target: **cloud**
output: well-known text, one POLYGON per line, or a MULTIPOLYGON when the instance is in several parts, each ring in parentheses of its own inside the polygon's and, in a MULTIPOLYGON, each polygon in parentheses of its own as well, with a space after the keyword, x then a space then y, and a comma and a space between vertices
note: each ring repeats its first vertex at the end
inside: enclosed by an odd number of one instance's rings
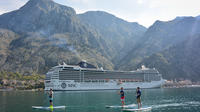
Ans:
POLYGON ((73 2, 80 3, 85 3, 83 4, 89 3, 92 1, 90 0, 70 0, 73 2))
POLYGON ((5 13, 7 12, 1 9, 0 10, 0 15, 4 13, 5 13))
POLYGON ((144 2, 144 0, 137 0, 138 5, 139 4, 143 4, 144 2))
POLYGON ((25 4, 28 0, 0 0, 0 14, 1 14, 12 11, 18 9, 25 4))

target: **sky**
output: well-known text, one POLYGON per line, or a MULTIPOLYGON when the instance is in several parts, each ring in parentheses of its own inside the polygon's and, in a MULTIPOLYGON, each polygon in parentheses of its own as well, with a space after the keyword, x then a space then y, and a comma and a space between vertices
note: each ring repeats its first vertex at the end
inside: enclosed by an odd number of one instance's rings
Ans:
MULTIPOLYGON (((57 3, 72 7, 76 10, 77 13, 83 13, 87 11, 105 11, 125 20, 131 22, 137 22, 142 25, 148 27, 153 24, 156 20, 167 21, 171 20, 177 17, 178 16, 195 16, 193 17, 200 15, 200 8, 199 3, 200 5, 200 0, 53 0, 57 3)), ((28 0, 0 0, 0 14, 1 14, 15 10, 19 9, 19 8, 25 4, 28 0)))

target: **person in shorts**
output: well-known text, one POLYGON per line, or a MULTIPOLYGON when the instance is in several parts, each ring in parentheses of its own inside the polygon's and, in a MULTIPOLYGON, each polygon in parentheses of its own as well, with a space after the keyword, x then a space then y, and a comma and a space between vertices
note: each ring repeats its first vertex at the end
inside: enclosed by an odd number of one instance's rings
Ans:
POLYGON ((141 94, 140 87, 137 87, 136 92, 136 97, 138 105, 138 109, 142 107, 141 100, 141 94))
POLYGON ((119 93, 121 97, 121 102, 123 107, 125 104, 125 95, 123 89, 123 87, 121 87, 121 89, 119 93))

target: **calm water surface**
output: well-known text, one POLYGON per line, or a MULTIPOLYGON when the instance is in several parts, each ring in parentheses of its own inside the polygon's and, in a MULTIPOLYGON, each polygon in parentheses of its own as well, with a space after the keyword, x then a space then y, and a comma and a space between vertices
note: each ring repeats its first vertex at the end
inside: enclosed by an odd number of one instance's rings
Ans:
MULTIPOLYGON (((172 88, 170 89, 142 89, 142 104, 145 106, 151 106, 152 108, 151 112, 200 112, 200 88, 172 88)), ((120 105, 120 98, 117 91, 113 90, 111 91, 58 91, 54 92, 54 105, 57 106, 61 105, 65 105, 68 107, 64 110, 53 110, 53 112, 122 112, 121 108, 115 108, 109 109, 104 107, 107 105, 120 105)), ((17 91, 13 91, 9 92, 0 92, 0 112, 50 112, 47 110, 40 110, 32 109, 32 106, 48 106, 49 104, 48 99, 48 95, 44 92, 17 91)), ((126 104, 131 104, 136 103, 135 94, 135 90, 125 90, 126 104)))

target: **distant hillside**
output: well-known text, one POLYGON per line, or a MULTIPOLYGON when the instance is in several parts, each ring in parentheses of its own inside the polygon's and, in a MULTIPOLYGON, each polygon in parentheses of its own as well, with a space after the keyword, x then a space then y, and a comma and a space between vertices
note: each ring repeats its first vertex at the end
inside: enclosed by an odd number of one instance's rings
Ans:
POLYGON ((128 22, 106 12, 100 11, 90 11, 79 15, 80 20, 82 21, 92 29, 96 29, 95 30, 98 34, 102 35, 102 38, 107 42, 110 47, 111 45, 111 51, 109 51, 111 54, 112 59, 115 64, 117 64, 118 60, 122 59, 132 48, 134 48, 137 43, 141 38, 147 29, 143 26, 142 26, 135 22, 131 23, 132 22, 128 22))
POLYGON ((187 37, 192 37, 200 32, 200 19, 197 17, 177 17, 177 18, 171 21, 164 22, 160 21, 156 21, 145 33, 136 47, 132 48, 132 50, 122 59, 118 65, 120 65, 116 68, 124 69, 128 69, 128 70, 136 68, 136 65, 142 61, 144 57, 150 56, 151 54, 159 52, 172 46, 184 41, 185 40, 189 38, 187 37))
POLYGON ((19 37, 20 36, 15 33, 9 30, 4 29, 0 29, 0 66, 2 67, 4 63, 6 63, 7 58, 9 54, 11 51, 9 48, 10 48, 10 43, 11 45, 12 41, 19 38, 19 37))
POLYGON ((199 69, 200 65, 200 41, 200 34, 195 36, 189 37, 184 41, 165 50, 161 52, 157 53, 156 53, 145 59, 138 65, 143 64, 147 65, 149 67, 154 67, 158 69, 162 73, 164 78, 169 79, 191 79, 194 81, 198 81, 200 78, 200 73, 199 69))

